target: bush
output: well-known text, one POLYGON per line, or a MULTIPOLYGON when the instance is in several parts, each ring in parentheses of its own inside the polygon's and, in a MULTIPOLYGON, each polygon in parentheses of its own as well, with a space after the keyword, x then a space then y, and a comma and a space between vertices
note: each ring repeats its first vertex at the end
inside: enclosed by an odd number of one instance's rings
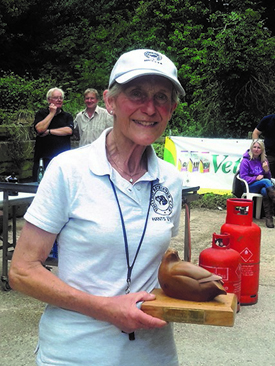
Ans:
POLYGON ((163 142, 159 143, 161 142, 155 142, 153 145, 153 147, 157 156, 162 159, 163 159, 164 149, 164 144, 163 142))
POLYGON ((56 83, 50 79, 46 80, 41 78, 37 79, 33 79, 32 77, 22 77, 12 73, 4 73, 0 80, 0 124, 10 124, 18 120, 18 111, 21 110, 32 112, 34 112, 43 107, 45 107, 44 103, 47 91, 56 83))
POLYGON ((210 193, 206 193, 201 195, 200 194, 200 199, 196 201, 191 202, 190 205, 191 208, 204 208, 216 210, 217 209, 226 209, 227 207, 227 199, 236 197, 231 194, 219 195, 218 194, 210 193))

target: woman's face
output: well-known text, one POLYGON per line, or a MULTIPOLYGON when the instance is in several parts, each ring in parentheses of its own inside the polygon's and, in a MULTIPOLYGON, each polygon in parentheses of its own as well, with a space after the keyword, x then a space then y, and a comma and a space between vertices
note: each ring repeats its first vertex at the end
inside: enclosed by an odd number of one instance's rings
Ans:
POLYGON ((161 136, 176 107, 176 103, 172 103, 172 83, 168 80, 159 76, 142 76, 126 84, 122 92, 117 97, 112 98, 111 105, 114 116, 114 130, 116 134, 123 135, 124 139, 130 140, 136 144, 146 146, 152 143, 161 136))
POLYGON ((261 147, 260 147, 259 143, 256 142, 256 144, 255 142, 252 148, 252 151, 253 157, 259 157, 261 155, 262 151, 261 147))

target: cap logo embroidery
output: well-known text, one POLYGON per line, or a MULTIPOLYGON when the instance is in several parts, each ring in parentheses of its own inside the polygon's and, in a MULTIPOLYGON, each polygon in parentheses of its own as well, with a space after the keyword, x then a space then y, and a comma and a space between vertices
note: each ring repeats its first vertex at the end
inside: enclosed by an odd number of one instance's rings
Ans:
POLYGON ((161 54, 160 54, 156 52, 151 51, 147 51, 143 53, 145 54, 144 55, 147 59, 143 60, 146 62, 149 61, 154 62, 159 64, 163 64, 160 62, 162 59, 162 58, 161 54))

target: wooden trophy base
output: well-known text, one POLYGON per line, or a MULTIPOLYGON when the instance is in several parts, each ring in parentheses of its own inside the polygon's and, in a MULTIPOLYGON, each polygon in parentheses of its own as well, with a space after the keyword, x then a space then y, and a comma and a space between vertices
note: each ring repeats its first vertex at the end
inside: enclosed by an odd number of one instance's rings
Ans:
POLYGON ((226 295, 219 295, 214 298, 214 300, 207 302, 196 302, 176 299, 166 296, 162 290, 163 289, 155 289, 151 292, 156 295, 156 299, 152 301, 145 301, 142 305, 141 309, 146 313, 152 316, 159 318, 168 322, 174 322, 209 325, 224 326, 233 327, 237 308, 237 298, 235 294, 229 293, 226 295))

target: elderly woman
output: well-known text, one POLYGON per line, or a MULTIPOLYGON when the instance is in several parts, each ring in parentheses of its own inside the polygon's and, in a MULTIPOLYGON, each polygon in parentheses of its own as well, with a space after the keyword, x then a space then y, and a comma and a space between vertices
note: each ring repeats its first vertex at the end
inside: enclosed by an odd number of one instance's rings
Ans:
POLYGON ((141 366, 178 365, 171 325, 140 310, 140 302, 154 300, 154 295, 149 293, 158 285, 158 268, 162 257, 169 245, 171 237, 177 234, 181 209, 181 195, 182 181, 176 169, 156 156, 151 145, 162 134, 177 105, 178 95, 185 93, 177 78, 177 68, 166 56, 154 51, 138 49, 124 54, 118 59, 111 73, 108 90, 104 92, 105 107, 114 118, 114 126, 104 131, 100 137, 90 145, 63 153, 52 160, 42 180, 35 198, 25 216, 26 221, 14 253, 9 274, 10 286, 16 290, 21 291, 48 304, 40 322, 37 352, 37 365, 120 366, 124 365, 141 366), (59 251, 58 276, 46 269, 43 265, 57 237, 59 251))
POLYGON ((252 141, 249 151, 248 149, 244 154, 240 166, 240 177, 245 180, 246 180, 249 186, 249 191, 255 193, 261 193, 263 196, 263 204, 265 213, 266 221, 266 226, 269 228, 274 228, 272 213, 273 213, 273 203, 275 203, 275 192, 274 187, 271 180, 271 174, 265 152, 264 141, 257 139, 252 141))

